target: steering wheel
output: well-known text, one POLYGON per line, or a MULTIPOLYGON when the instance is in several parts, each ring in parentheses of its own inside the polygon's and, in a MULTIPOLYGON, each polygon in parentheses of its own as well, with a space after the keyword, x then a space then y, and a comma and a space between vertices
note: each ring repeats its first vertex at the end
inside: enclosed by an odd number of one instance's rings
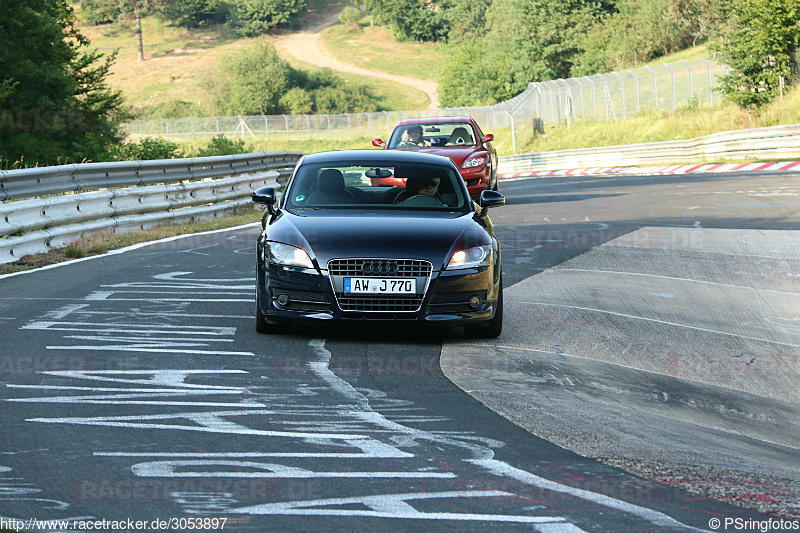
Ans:
POLYGON ((401 206, 422 207, 442 207, 445 205, 438 197, 425 194, 418 194, 413 196, 412 196, 400 203, 401 206))

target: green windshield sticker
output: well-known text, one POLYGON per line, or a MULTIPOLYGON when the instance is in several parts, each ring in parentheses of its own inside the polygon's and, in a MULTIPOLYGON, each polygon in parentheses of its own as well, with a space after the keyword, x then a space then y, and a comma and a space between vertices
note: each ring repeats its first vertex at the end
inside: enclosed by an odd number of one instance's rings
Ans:
POLYGON ((299 195, 295 198, 295 202, 300 202, 304 201, 305 197, 304 195, 299 195))

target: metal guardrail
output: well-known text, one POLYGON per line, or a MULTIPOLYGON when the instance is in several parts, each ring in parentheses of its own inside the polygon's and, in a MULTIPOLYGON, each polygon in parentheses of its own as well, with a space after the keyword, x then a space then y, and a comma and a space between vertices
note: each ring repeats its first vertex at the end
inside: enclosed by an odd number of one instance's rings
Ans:
POLYGON ((291 170, 303 153, 297 152, 269 152, 203 158, 87 164, 5 171, 0 176, 0 199, 17 199, 0 204, 0 263, 13 262, 26 255, 66 246, 86 235, 103 231, 134 231, 169 222, 185 222, 214 217, 250 202, 250 195, 254 189, 265 186, 281 187, 288 180, 291 170), (57 196, 39 197, 58 193, 67 193, 57 196), (91 192, 72 192, 95 189, 91 192))
POLYGON ((0 171, 0 201, 54 194, 84 191, 102 188, 133 186, 228 176, 283 168, 294 167, 302 152, 277 151, 197 158, 76 164, 0 171))
POLYGON ((499 163, 502 174, 567 169, 665 164, 726 159, 780 159, 800 157, 800 124, 715 133, 690 140, 669 141, 584 149, 566 150, 501 157, 499 163))

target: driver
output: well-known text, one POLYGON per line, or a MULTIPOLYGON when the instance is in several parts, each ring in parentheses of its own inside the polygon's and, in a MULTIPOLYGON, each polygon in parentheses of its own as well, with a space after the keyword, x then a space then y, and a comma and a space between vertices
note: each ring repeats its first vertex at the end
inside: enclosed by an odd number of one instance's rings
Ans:
POLYGON ((408 139, 401 142, 397 147, 427 147, 430 145, 423 139, 423 129, 421 125, 415 125, 407 128, 408 139))
POLYGON ((423 194, 436 197, 440 183, 440 178, 420 178, 411 177, 407 179, 406 188, 410 196, 413 196, 423 194))

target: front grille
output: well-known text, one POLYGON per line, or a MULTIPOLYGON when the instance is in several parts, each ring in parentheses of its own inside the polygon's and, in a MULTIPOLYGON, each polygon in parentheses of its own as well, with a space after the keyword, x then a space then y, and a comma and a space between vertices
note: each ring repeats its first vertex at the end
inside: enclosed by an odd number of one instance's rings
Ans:
POLYGON ((392 295, 388 296, 378 295, 371 295, 357 296, 351 295, 345 296, 337 293, 337 298, 342 311, 392 312, 413 312, 418 310, 422 301, 422 295, 392 295))
POLYGON ((328 262, 328 270, 336 288, 335 293, 336 299, 343 312, 355 312, 402 313, 419 311, 425 294, 346 294, 342 292, 343 282, 343 277, 417 278, 418 288, 426 287, 432 272, 432 265, 428 261, 408 259, 392 259, 355 258, 351 259, 335 259, 328 262))
POLYGON ((430 275, 432 267, 429 262, 420 260, 380 259, 335 259, 328 262, 329 275, 369 277, 426 277, 430 275), (382 265, 378 268, 371 268, 365 273, 365 263, 369 263, 370 268, 376 263, 382 265), (391 262, 391 266, 387 265, 391 262))

